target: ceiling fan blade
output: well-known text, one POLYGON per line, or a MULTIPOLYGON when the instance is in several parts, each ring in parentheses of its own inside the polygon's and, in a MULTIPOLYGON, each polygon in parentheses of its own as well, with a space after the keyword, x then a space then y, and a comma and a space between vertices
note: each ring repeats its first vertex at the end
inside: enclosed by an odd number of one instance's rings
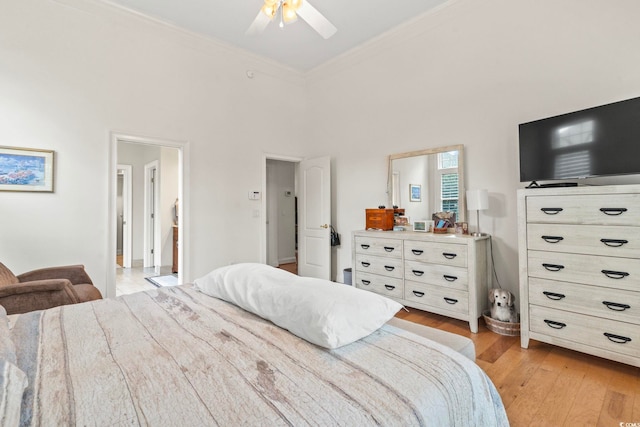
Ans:
POLYGON ((259 34, 263 32, 267 25, 271 22, 271 18, 270 18, 261 11, 260 11, 250 26, 247 30, 245 34, 248 36, 254 36, 259 34))
POLYGON ((305 21, 324 38, 328 39, 337 32, 337 28, 330 22, 316 9, 310 5, 308 1, 304 0, 301 6, 297 11, 297 14, 305 21))

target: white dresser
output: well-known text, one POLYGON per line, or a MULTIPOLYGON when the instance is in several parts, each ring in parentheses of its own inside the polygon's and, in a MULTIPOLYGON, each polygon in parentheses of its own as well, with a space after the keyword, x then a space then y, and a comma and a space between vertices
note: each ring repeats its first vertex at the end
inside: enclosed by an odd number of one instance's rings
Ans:
POLYGON ((356 287, 388 296, 406 306, 451 317, 469 322, 470 330, 475 333, 478 331, 478 319, 488 304, 488 287, 491 280, 488 252, 489 237, 475 237, 450 234, 438 234, 407 231, 355 231, 352 236, 353 260, 353 282, 356 287))
POLYGON ((521 346, 527 349, 530 338, 640 367, 640 185, 559 188, 522 189, 518 191, 521 334, 521 346))

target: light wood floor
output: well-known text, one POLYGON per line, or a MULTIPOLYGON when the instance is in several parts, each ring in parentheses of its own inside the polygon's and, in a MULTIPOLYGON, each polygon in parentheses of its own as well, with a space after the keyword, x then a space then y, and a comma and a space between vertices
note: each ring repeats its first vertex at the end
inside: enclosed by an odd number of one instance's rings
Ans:
POLYGON ((285 264, 280 264, 278 267, 278 268, 283 269, 292 273, 297 274, 297 263, 289 263, 285 264))
POLYGON ((402 309, 396 317, 470 337, 476 345, 477 363, 488 375, 496 386, 503 400, 511 426, 588 426, 617 427, 626 424, 640 426, 640 368, 602 359, 532 340, 528 349, 520 348, 520 338, 502 336, 488 330, 482 320, 478 334, 470 333, 468 323, 413 309, 408 313, 402 309))

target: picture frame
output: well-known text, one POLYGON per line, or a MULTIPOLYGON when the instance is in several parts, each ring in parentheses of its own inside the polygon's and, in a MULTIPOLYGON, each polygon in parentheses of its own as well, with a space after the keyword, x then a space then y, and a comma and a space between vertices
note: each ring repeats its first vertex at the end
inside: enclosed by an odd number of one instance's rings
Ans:
POLYGON ((421 185, 417 184, 410 184, 409 194, 410 198, 410 202, 421 202, 421 185))
POLYGON ((413 223, 413 231, 422 232, 429 232, 429 224, 427 224, 431 221, 421 220, 415 220, 413 223))
POLYGON ((37 192, 53 192, 54 162, 54 151, 50 150, 27 148, 0 146, 0 191, 37 192))

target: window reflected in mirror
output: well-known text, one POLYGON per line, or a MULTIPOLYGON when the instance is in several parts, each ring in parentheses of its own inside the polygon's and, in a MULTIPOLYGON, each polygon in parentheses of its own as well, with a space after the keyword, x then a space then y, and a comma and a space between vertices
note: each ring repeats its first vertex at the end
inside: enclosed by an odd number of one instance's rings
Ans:
POLYGON ((459 223, 465 221, 464 199, 459 196, 464 193, 463 162, 463 146, 458 145, 414 152, 398 154, 389 156, 389 195, 391 205, 405 209, 405 214, 411 221, 418 220, 430 220, 434 212, 454 212, 459 223))

